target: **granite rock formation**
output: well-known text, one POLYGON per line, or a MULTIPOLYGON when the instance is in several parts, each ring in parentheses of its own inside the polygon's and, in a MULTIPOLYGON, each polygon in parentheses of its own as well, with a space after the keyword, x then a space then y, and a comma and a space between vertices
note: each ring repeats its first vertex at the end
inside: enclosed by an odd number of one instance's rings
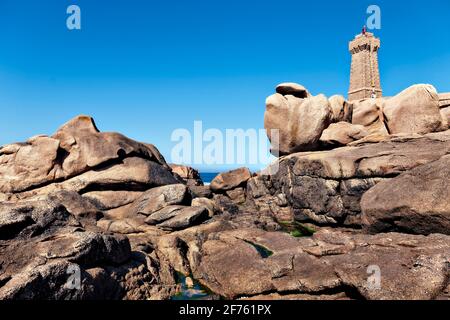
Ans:
POLYGON ((423 84, 413 85, 391 98, 372 98, 359 100, 347 101, 341 96, 333 96, 328 99, 323 95, 313 96, 302 85, 291 83, 278 85, 275 94, 268 97, 266 101, 265 126, 269 139, 272 143, 272 154, 283 156, 297 152, 314 151, 337 147, 348 144, 361 139, 381 139, 385 136, 403 134, 425 134, 435 132, 444 131, 449 128, 448 115, 448 105, 439 101, 447 101, 440 97, 433 86, 423 84), (297 96, 291 95, 296 92, 297 96))
MULTIPOLYGON (((266 103, 266 109, 264 121, 264 126, 272 143, 272 152, 282 155, 300 151, 313 150, 317 148, 319 140, 323 130, 328 127, 333 116, 333 112, 329 102, 324 95, 312 96, 306 91, 303 98, 288 94, 284 95, 277 93, 267 98, 266 103)), ((283 90, 281 92, 287 93, 291 91, 283 90)))
MULTIPOLYGON (((0 147, 0 299, 169 299, 179 294, 187 297, 241 299, 449 299, 450 209, 447 204, 449 176, 450 131, 389 134, 382 114, 383 100, 366 103, 367 111, 349 104, 341 97, 311 96, 304 87, 289 83, 278 86, 274 99, 281 104, 271 106, 286 116, 319 118, 301 138, 294 135, 302 130, 292 120, 288 132, 283 133, 283 156, 272 166, 279 169, 251 173, 246 167, 219 174, 207 187, 193 168, 167 163, 154 145, 132 141, 119 133, 100 133, 91 117, 79 116, 62 126, 54 135, 33 137, 24 143, 16 143, 0 147), (185 277, 205 288, 205 292, 183 292, 188 284, 182 282, 185 277), (367 273, 375 266, 381 273, 381 283, 372 282, 367 273)), ((268 112, 269 125, 281 120, 276 113, 268 112)))

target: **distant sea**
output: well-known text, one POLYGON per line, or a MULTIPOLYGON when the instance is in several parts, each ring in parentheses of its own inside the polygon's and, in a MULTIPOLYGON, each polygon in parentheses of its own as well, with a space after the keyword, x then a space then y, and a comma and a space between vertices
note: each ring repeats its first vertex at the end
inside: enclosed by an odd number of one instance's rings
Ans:
POLYGON ((202 180, 205 184, 209 184, 219 173, 217 172, 200 172, 200 176, 202 180))

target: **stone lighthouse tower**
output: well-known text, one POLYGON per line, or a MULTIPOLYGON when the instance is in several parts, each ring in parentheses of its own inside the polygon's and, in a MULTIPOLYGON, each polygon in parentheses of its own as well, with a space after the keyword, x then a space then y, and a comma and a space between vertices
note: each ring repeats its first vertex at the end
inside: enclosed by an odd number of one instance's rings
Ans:
POLYGON ((348 101, 370 98, 378 98, 382 96, 382 91, 380 83, 380 79, 378 63, 378 50, 380 47, 380 40, 371 33, 367 32, 364 26, 362 33, 356 36, 349 44, 349 50, 352 55, 350 79, 350 86, 348 94, 348 101))

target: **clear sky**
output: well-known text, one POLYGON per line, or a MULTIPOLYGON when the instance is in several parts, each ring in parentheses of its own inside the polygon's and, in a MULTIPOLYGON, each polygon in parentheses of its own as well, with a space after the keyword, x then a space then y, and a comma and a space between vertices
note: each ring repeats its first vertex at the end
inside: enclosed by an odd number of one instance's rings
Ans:
POLYGON ((154 143, 168 159, 174 143, 170 141, 172 130, 179 128, 192 129, 194 120, 202 120, 204 128, 262 128, 266 97, 274 92, 275 84, 291 81, 303 84, 314 94, 347 94, 349 79, 350 58, 348 43, 361 29, 367 18, 366 9, 370 4, 380 5, 382 12, 382 29, 375 31, 382 43, 379 55, 382 86, 386 95, 392 95, 415 83, 431 83, 441 92, 450 91, 450 0, 371 1, 359 0, 331 1, 195 0, 154 1, 150 0, 57 0, 0 0, 0 145, 23 140, 38 133, 51 134, 62 124, 77 114, 93 115, 101 131, 118 131, 138 140, 154 143), (81 7, 82 30, 70 31, 66 28, 66 9, 71 3, 81 7))

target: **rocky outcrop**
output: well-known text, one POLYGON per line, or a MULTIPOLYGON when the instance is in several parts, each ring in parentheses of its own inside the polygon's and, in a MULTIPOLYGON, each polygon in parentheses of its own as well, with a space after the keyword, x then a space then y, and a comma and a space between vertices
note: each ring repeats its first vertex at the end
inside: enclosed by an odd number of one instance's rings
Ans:
POLYGON ((343 96, 337 95, 335 95, 329 98, 329 100, 330 106, 332 110, 333 114, 331 121, 332 123, 343 122, 352 122, 353 109, 353 105, 347 102, 343 96))
POLYGON ((299 84, 295 83, 281 83, 283 84, 279 84, 276 88, 276 92, 284 96, 290 95, 301 99, 307 98, 311 96, 307 89, 303 86, 299 84))
POLYGON ((218 212, 217 208, 214 201, 210 199, 206 198, 199 197, 194 199, 193 198, 191 205, 194 206, 198 206, 205 207, 208 211, 208 213, 210 217, 214 216, 214 214, 218 212))
MULTIPOLYGON (((52 137, 42 136, 37 136, 30 139, 25 143, 18 143, 5 146, 0 149, 0 172, 3 182, 0 188, 0 193, 16 193, 31 190, 87 173, 91 173, 95 171, 114 170, 115 164, 119 165, 125 158, 130 159, 136 158, 146 160, 147 166, 144 170, 148 170, 147 176, 143 183, 156 185, 168 183, 170 178, 162 173, 169 171, 168 167, 163 158, 154 146, 137 142, 129 139, 118 133, 102 133, 98 131, 92 118, 85 116, 79 116, 62 126, 52 137)), ((103 181, 95 181, 92 183, 100 183, 103 181)), ((133 167, 138 164, 133 163, 133 167)))
POLYGON ((199 172, 195 169, 191 167, 182 165, 174 164, 170 164, 171 170, 172 168, 172 173, 176 174, 177 175, 189 186, 203 186, 203 182, 201 179, 199 172))
POLYGON ((414 236, 395 233, 373 235, 366 235, 350 231, 344 232, 327 229, 323 229, 309 238, 294 238, 285 233, 264 231, 260 229, 244 228, 236 230, 227 230, 227 225, 217 225, 213 228, 203 228, 162 237, 158 247, 178 272, 192 273, 195 278, 212 291, 226 298, 233 298, 284 299, 432 299, 441 295, 447 286, 449 271, 448 266, 450 239, 446 235, 414 236), (371 278, 372 270, 380 271, 381 283, 375 278, 371 278))
MULTIPOLYGON (((217 210, 221 212, 235 213, 239 211, 238 205, 239 206, 243 205, 246 201, 246 188, 248 180, 252 178, 252 174, 248 168, 243 167, 219 174, 211 181, 210 188, 214 194, 212 198, 214 203, 213 207, 217 210)), ((208 205, 210 213, 212 208, 208 205)))
POLYGON ((420 166, 389 181, 380 183, 364 194, 361 201, 362 215, 362 224, 367 231, 374 233, 392 231, 396 231, 420 234, 441 233, 450 235, 450 205, 448 201, 450 194, 450 156, 447 155, 436 161, 420 166))
POLYGON ((278 156, 282 156, 298 152, 322 150, 346 145, 358 140, 375 140, 379 141, 390 135, 409 134, 424 134, 448 130, 447 100, 444 96, 440 97, 433 86, 420 84, 411 86, 394 97, 357 100, 349 103, 341 96, 336 95, 327 100, 323 95, 311 96, 303 86, 296 84, 280 84, 276 89, 277 93, 267 98, 264 125, 272 145, 272 153, 278 156))
POLYGON ((232 190, 243 185, 250 179, 252 175, 250 171, 246 168, 241 168, 233 170, 217 175, 211 182, 210 185, 211 190, 218 192, 223 192, 232 190))
POLYGON ((106 166, 101 168, 92 169, 66 180, 61 180, 18 193, 7 193, 6 196, 10 195, 12 197, 20 199, 24 199, 48 194, 62 190, 69 190, 83 194, 95 191, 101 191, 116 190, 121 191, 125 190, 130 191, 144 191, 150 188, 170 184, 179 183, 169 170, 154 162, 138 157, 129 157, 121 160, 116 164, 106 164, 106 166))
POLYGON ((413 133, 424 134, 442 130, 442 118, 439 109, 439 98, 436 89, 430 85, 415 85, 408 88, 397 95, 385 101, 383 105, 383 112, 386 117, 386 121, 388 129, 391 134, 395 134, 404 133, 409 134, 413 133))
POLYGON ((163 229, 176 230, 184 229, 207 220, 208 216, 208 211, 206 207, 200 206, 196 207, 191 205, 190 207, 186 207, 178 211, 179 212, 169 219, 157 225, 163 229))
POLYGON ((443 127, 448 128, 450 128, 450 107, 445 107, 447 108, 442 108, 440 109, 440 113, 442 117, 442 123, 443 127))
POLYGON ((187 185, 193 197, 198 197, 203 198, 201 197, 211 198, 212 194, 209 186, 204 184, 200 176, 199 172, 195 169, 191 167, 182 165, 174 164, 170 164, 170 166, 174 175, 187 185))
POLYGON ((343 146, 355 141, 362 139, 370 134, 363 125, 354 125, 350 123, 346 122, 339 122, 337 123, 331 124, 328 128, 324 130, 321 136, 320 141, 324 146, 343 146))
MULTIPOLYGON (((361 214, 360 199, 365 192, 381 181, 389 180, 398 175, 425 164, 438 160, 450 152, 450 131, 434 133, 423 136, 414 136, 392 137, 378 143, 357 144, 328 151, 297 153, 279 159, 279 170, 274 174, 255 179, 248 183, 248 190, 247 195, 259 207, 262 198, 266 206, 273 206, 272 211, 287 212, 286 208, 276 205, 276 198, 285 198, 289 209, 298 221, 311 221, 315 223, 352 226, 361 226, 361 214)), ((446 176, 441 174, 441 184, 447 184, 446 176)), ((404 197, 400 194, 393 194, 392 197, 404 197)))
POLYGON ((162 156, 153 145, 137 142, 117 133, 101 133, 91 117, 79 116, 66 123, 52 137, 38 136, 30 139, 25 143, 12 144, 0 148, 0 174, 2 182, 0 188, 0 299, 154 299, 169 298, 177 288, 174 271, 167 265, 161 265, 158 257, 149 244, 153 238, 174 230, 186 228, 209 219, 208 210, 204 207, 190 207, 192 196, 185 181, 168 166, 162 156), (177 205, 181 210, 169 211, 164 219, 164 210, 177 205))
POLYGON ((351 123, 355 125, 362 125, 369 134, 376 134, 384 136, 388 136, 388 131, 385 125, 385 118, 382 109, 382 104, 385 99, 381 98, 376 99, 370 99, 359 101, 353 102, 353 112, 352 119, 351 123))
MULTIPOLYGON (((445 96, 439 95, 431 85, 413 85, 392 98, 366 99, 349 103, 339 96, 334 96, 329 99, 332 115, 327 125, 315 128, 315 133, 320 135, 320 144, 303 143, 302 136, 311 133, 300 125, 299 111, 294 115, 291 111, 272 116, 277 107, 283 106, 283 110, 293 110, 288 102, 288 96, 275 95, 268 98, 266 107, 266 129, 280 128, 280 148, 282 157, 274 168, 278 167, 278 173, 253 178, 247 185, 247 199, 256 209, 271 212, 278 220, 282 219, 312 222, 317 224, 359 227, 364 226, 366 230, 373 232, 393 231, 397 230, 419 234, 448 233, 447 209, 435 199, 435 193, 431 193, 425 185, 432 186, 432 182, 427 184, 422 173, 410 181, 405 177, 425 169, 422 165, 436 161, 436 165, 442 162, 449 151, 449 135, 446 110, 448 102, 445 96), (361 197, 369 190, 363 201, 366 213, 361 222, 361 197), (404 196, 405 190, 412 190, 421 187, 417 191, 422 197, 409 193, 404 196), (289 130, 291 121, 296 122, 298 131, 289 130), (314 151, 320 149, 328 149, 339 148, 329 151, 314 151), (398 197, 407 202, 394 200, 398 197), (271 118, 279 120, 271 122, 271 118), (399 178, 392 179, 403 173, 399 178)), ((444 185, 448 184, 447 170, 438 168, 431 165, 430 181, 444 185)), ((429 187, 435 191, 439 190, 445 193, 442 187, 429 187)), ((308 110, 309 117, 316 117, 315 112, 308 110)), ((296 109, 305 111, 301 102, 296 109)), ((302 114, 302 119, 308 119, 308 115, 302 114)))
POLYGON ((450 93, 443 93, 438 95, 439 97, 439 107, 443 122, 443 126, 446 128, 450 128, 450 93))
POLYGON ((281 157, 267 170, 252 174, 246 167, 219 174, 208 186, 204 186, 195 170, 186 166, 168 165, 154 146, 134 141, 119 134, 99 132, 91 118, 83 116, 71 120, 50 137, 38 136, 26 142, 0 147, 0 211, 0 299, 169 299, 190 289, 189 296, 213 299, 223 298, 230 299, 447 299, 450 285, 450 241, 449 208, 446 201, 449 195, 450 131, 424 134, 388 134, 379 102, 349 104, 341 97, 312 97, 303 87, 293 84, 283 84, 277 88, 277 96, 310 112, 316 100, 324 100, 330 109, 330 121, 339 121, 320 131, 321 141, 315 141, 317 147, 332 150, 294 153, 281 157), (361 124, 349 123, 350 113, 353 120, 359 117, 361 124))
POLYGON ((272 143, 272 153, 282 155, 300 151, 316 149, 323 130, 330 124, 333 114, 329 101, 323 95, 313 96, 309 96, 306 90, 304 94, 291 95, 289 90, 282 90, 276 89, 283 94, 277 93, 267 98, 266 103, 266 109, 264 121, 264 126, 267 132, 269 139, 272 143))
POLYGON ((51 200, 14 203, 4 203, 0 205, 1 222, 0 259, 1 270, 0 277, 0 299, 113 299, 126 298, 141 299, 159 294, 157 288, 150 285, 151 281, 156 281, 159 276, 155 271, 151 261, 146 259, 138 252, 132 252, 128 238, 117 235, 105 235, 94 228, 95 220, 91 223, 83 223, 68 212, 64 206, 51 200), (131 273, 137 281, 133 283, 130 278, 131 273))

